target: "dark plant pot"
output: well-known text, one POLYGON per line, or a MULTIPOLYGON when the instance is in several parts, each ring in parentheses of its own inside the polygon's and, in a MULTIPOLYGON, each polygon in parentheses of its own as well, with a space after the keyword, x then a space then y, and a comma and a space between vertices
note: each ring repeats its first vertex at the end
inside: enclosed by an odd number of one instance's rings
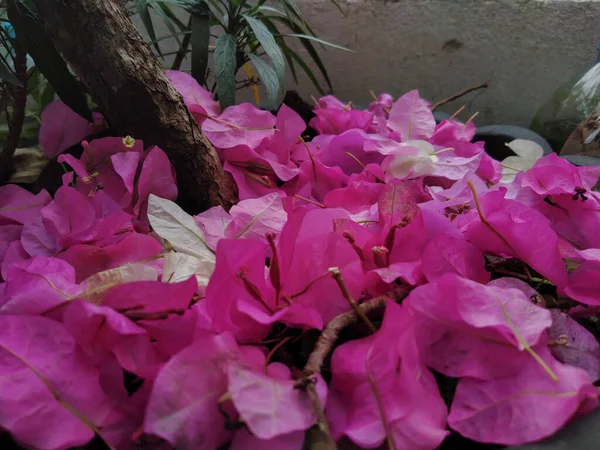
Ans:
POLYGON ((473 142, 485 141, 485 149, 487 153, 495 159, 502 160, 509 156, 515 155, 506 144, 514 140, 519 139, 529 140, 538 144, 543 150, 545 156, 553 152, 551 147, 546 140, 536 133, 528 129, 522 127, 511 125, 494 125, 479 127, 476 132, 473 142))
POLYGON ((563 157, 563 158, 572 164, 576 166, 600 166, 600 158, 591 156, 579 155, 567 155, 563 157))

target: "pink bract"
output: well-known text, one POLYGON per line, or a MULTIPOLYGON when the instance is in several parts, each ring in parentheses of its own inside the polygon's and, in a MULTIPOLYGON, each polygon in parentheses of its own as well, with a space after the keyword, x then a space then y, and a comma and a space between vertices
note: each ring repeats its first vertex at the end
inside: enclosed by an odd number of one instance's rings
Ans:
POLYGON ((507 181, 500 163, 486 153, 483 143, 474 141, 474 121, 461 122, 464 115, 436 124, 429 102, 412 90, 398 99, 383 93, 363 111, 330 95, 318 99, 309 126, 286 104, 273 113, 244 102, 221 111, 212 94, 182 71, 165 72, 216 152, 240 194, 236 205, 217 205, 193 217, 175 203, 180 193, 170 156, 152 143, 121 136, 82 141, 100 121, 90 125, 59 101, 49 105, 42 116, 41 143, 46 154, 53 157, 81 141, 82 155, 60 154, 57 159, 67 170, 53 196, 42 190, 35 194, 15 185, 0 186, 0 434, 9 433, 19 444, 31 449, 62 450, 101 440, 116 450, 157 449, 302 450, 308 437, 326 420, 338 445, 347 439, 360 448, 394 447, 398 450, 433 450, 441 446, 451 430, 473 441, 514 446, 543 439, 599 405, 600 351, 596 322, 600 306, 600 195, 594 190, 600 169, 574 166, 552 153, 507 181), (367 320, 355 311, 367 311, 367 320))

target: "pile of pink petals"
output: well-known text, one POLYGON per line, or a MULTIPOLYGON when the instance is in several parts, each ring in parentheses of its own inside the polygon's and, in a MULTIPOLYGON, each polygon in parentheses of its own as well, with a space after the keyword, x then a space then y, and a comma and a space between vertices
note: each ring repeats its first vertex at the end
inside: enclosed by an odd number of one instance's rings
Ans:
POLYGON ((310 141, 302 137, 308 124, 285 105, 274 115, 247 103, 221 110, 212 97, 184 72, 167 73, 238 186, 240 202, 227 212, 219 206, 192 217, 176 205, 176 176, 164 152, 128 136, 84 141, 80 159, 62 152, 88 135, 93 127, 57 101, 44 113, 39 137, 45 152, 70 168, 53 199, 45 190, 35 195, 15 185, 0 186, 0 428, 27 448, 55 450, 81 446, 95 439, 116 450, 140 448, 191 450, 213 450, 229 443, 231 450, 273 449, 301 450, 307 430, 316 425, 315 404, 321 403, 334 440, 348 439, 361 448, 436 449, 453 430, 471 440, 510 446, 542 439, 598 405, 598 391, 593 383, 600 379, 600 345, 580 319, 594 315, 600 303, 600 195, 592 190, 600 175, 599 168, 575 167, 554 154, 538 158, 529 170, 515 171, 507 183, 501 174, 506 168, 485 153, 482 143, 472 143, 475 126, 450 119, 436 125, 428 103, 413 90, 395 101, 384 93, 363 112, 328 95, 319 100, 310 126, 320 134, 310 141), (388 295, 382 322, 374 333, 340 343, 313 382, 318 402, 302 384, 302 367, 312 348, 289 355, 294 342, 351 310, 351 300, 360 303, 388 295), (458 382, 452 401, 445 404, 433 371, 458 382), (410 293, 401 300, 393 295, 399 288, 410 293))

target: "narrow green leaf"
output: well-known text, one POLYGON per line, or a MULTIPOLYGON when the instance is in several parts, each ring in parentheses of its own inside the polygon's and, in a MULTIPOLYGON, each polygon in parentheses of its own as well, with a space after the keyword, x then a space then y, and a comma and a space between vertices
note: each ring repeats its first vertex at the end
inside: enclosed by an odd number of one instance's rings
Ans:
POLYGON ((224 34, 215 41, 214 60, 214 67, 217 86, 217 93, 222 110, 231 105, 235 104, 236 82, 235 76, 237 63, 236 54, 236 42, 235 37, 230 34, 224 34))
POLYGON ((192 14, 192 33, 191 37, 192 51, 192 56, 191 75, 202 85, 207 85, 205 80, 208 62, 210 36, 209 13, 209 9, 205 2, 202 2, 206 11, 201 15, 199 7, 196 13, 192 14))
POLYGON ((277 75, 274 69, 258 56, 250 53, 248 56, 263 84, 267 92, 268 104, 263 106, 269 110, 274 108, 277 102, 279 90, 279 84, 277 75))
POLYGON ((284 53, 285 58, 293 78, 294 82, 297 86, 298 80, 297 73, 294 61, 293 59, 285 50, 282 43, 280 43, 280 48, 281 46, 284 53))
POLYGON ((41 95, 40 91, 41 75, 37 67, 33 67, 29 72, 28 77, 28 92, 37 104, 39 105, 41 101, 40 99, 41 95))
MULTIPOLYGON (((173 35, 169 34, 169 35, 162 36, 158 38, 154 41, 148 41, 147 43, 152 45, 158 42, 173 38, 173 35)), ((184 36, 184 37, 189 34, 191 34, 191 30, 187 30, 189 31, 184 31, 176 33, 179 36, 184 36)))
POLYGON ((321 39, 314 36, 303 34, 285 34, 281 36, 288 37, 294 37, 300 39, 306 39, 317 42, 324 45, 342 50, 354 53, 356 53, 356 52, 352 50, 342 46, 335 44, 329 42, 321 39))
POLYGON ((309 78, 315 87, 319 92, 320 95, 326 95, 325 90, 321 86, 318 80, 311 69, 306 63, 298 54, 288 47, 282 47, 283 51, 292 58, 296 61, 296 62, 303 70, 309 78))
POLYGON ((21 86, 21 83, 13 72, 8 66, 2 58, 0 58, 0 78, 10 84, 17 86, 21 86))
POLYGON ((40 106, 42 110, 50 103, 54 100, 55 96, 55 92, 51 84, 48 82, 45 87, 40 98, 40 106))
MULTIPOLYGON (((325 66, 318 53, 312 44, 312 42, 308 40, 300 39, 300 42, 314 62, 323 76, 328 86, 331 93, 333 93, 333 87, 329 75, 325 66)), ((296 23, 284 17, 271 16, 268 20, 275 20, 285 25, 289 28, 295 33, 302 34, 302 29, 296 23)), ((266 23, 266 19, 264 19, 266 23)))
POLYGON ((157 42, 157 37, 154 28, 152 20, 146 0, 135 0, 135 5, 136 11, 142 21, 143 24, 158 54, 162 57, 160 47, 157 42))
POLYGON ((35 14, 24 2, 17 2, 11 1, 8 5, 8 13, 10 21, 17 33, 22 43, 40 71, 52 86, 59 97, 67 106, 87 120, 93 122, 93 117, 86 100, 86 96, 82 91, 78 82, 71 73, 62 57, 52 43, 35 14))
POLYGON ((163 21, 167 27, 172 36, 176 41, 179 47, 181 47, 181 41, 172 20, 163 9, 160 4, 153 4, 152 7, 157 14, 163 21))
POLYGON ((279 81, 279 87, 280 93, 283 93, 285 89, 285 61, 282 50, 277 43, 273 35, 264 23, 257 19, 246 15, 242 15, 252 30, 256 38, 260 43, 264 50, 271 60, 279 81))

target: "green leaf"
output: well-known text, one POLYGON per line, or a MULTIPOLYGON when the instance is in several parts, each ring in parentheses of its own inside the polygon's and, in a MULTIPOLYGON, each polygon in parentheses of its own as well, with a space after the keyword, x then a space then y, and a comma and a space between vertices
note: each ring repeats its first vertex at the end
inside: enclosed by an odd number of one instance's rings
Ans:
POLYGON ((162 7, 167 5, 153 4, 151 5, 154 10, 160 17, 163 21, 167 27, 172 36, 176 41, 179 47, 181 47, 181 41, 172 20, 164 10, 162 7))
POLYGON ((286 55, 289 55, 289 57, 293 58, 296 62, 303 70, 309 78, 315 87, 319 92, 320 95, 326 95, 325 90, 321 86, 318 80, 311 69, 301 57, 295 52, 291 49, 286 46, 282 48, 286 55))
POLYGON ((236 53, 236 40, 234 36, 230 34, 224 34, 215 41, 214 60, 214 68, 217 87, 217 93, 222 110, 235 103, 236 83, 235 77, 237 64, 236 53))
POLYGON ((46 86, 43 91, 41 96, 40 97, 40 105, 42 111, 47 105, 53 101, 54 101, 55 96, 55 92, 51 84, 46 82, 46 86))
POLYGON ((39 70, 53 87, 56 93, 63 102, 75 112, 92 123, 93 117, 87 103, 85 95, 77 81, 71 73, 62 57, 55 47, 43 28, 36 15, 24 2, 11 1, 8 5, 8 12, 10 21, 25 48, 34 61, 39 70))
POLYGON ((199 14, 196 13, 192 14, 192 33, 191 37, 192 51, 191 75, 202 85, 207 85, 205 80, 208 63, 210 35, 209 15, 208 6, 203 2, 205 9, 205 14, 199 14))
POLYGON ((255 36, 260 43, 264 50, 271 60, 279 81, 279 92, 282 93, 285 89, 285 61, 282 50, 277 43, 274 36, 269 30, 266 25, 257 19, 246 15, 242 15, 252 30, 255 36))
POLYGON ((137 12, 140 17, 145 28, 158 54, 162 57, 160 47, 157 42, 157 37, 154 28, 152 20, 146 0, 135 0, 135 7, 137 12))
POLYGON ((28 92, 37 104, 40 104, 41 100, 40 99, 41 95, 39 91, 40 90, 41 76, 38 67, 34 67, 29 71, 28 78, 28 92))
POLYGON ((0 58, 0 78, 10 84, 17 86, 23 86, 19 80, 13 72, 8 66, 2 58, 0 58))
POLYGON ((354 53, 356 53, 356 52, 352 50, 342 46, 335 44, 329 42, 321 39, 314 36, 303 34, 284 34, 281 36, 286 37, 294 37, 300 39, 306 39, 317 42, 321 44, 342 50, 354 53))
MULTIPOLYGON (((300 39, 300 42, 319 69, 325 80, 328 86, 331 93, 333 93, 333 87, 329 75, 325 66, 318 53, 310 41, 304 39, 300 39)), ((268 20, 275 20, 282 23, 288 27, 293 31, 300 34, 303 30, 296 23, 284 17, 271 16, 268 20)), ((267 19, 262 19, 266 21, 267 23, 267 19)))
POLYGON ((270 110, 276 106, 279 90, 279 84, 277 75, 274 69, 258 56, 250 53, 248 56, 262 82, 267 92, 268 104, 264 107, 270 110))

